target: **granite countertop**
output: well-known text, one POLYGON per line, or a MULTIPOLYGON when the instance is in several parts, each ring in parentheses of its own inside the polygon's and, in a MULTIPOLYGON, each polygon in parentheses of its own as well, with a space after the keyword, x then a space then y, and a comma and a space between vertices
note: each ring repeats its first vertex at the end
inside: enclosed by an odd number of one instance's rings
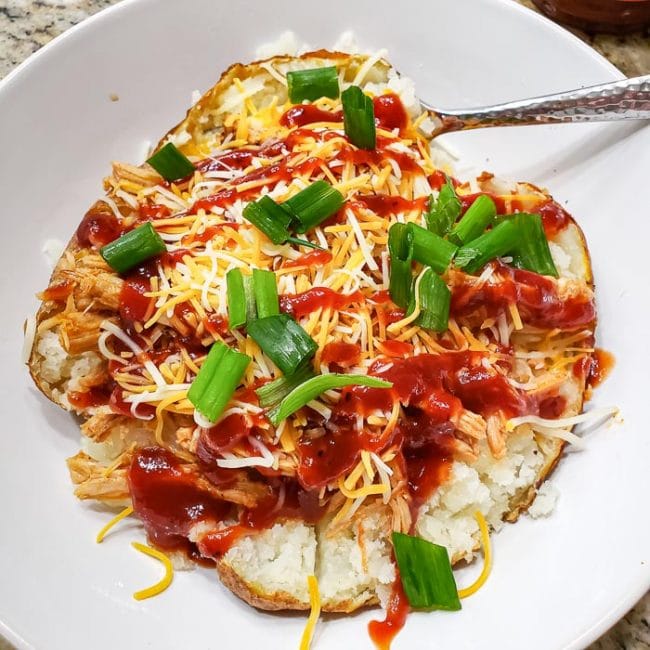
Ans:
MULTIPOLYGON (((118 0, 5 0, 0 5, 0 80, 14 67, 50 40, 74 24, 110 5, 115 4, 118 0)), ((602 36, 591 37, 581 32, 573 30, 630 77, 650 73, 650 38, 643 34, 626 37, 602 36)), ((611 630, 591 646, 589 650, 650 650, 650 593, 611 630)), ((521 4, 533 8, 531 0, 520 0, 521 4)), ((11 648, 0 638, 0 650, 11 648)))

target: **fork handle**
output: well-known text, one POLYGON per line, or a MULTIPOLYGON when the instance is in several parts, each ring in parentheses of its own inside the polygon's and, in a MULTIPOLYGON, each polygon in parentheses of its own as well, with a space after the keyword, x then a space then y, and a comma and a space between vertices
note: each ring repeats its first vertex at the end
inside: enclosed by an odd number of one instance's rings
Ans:
POLYGON ((452 131, 499 126, 559 123, 568 122, 588 122, 650 119, 650 74, 570 91, 473 109, 445 110, 422 105, 442 121, 442 126, 438 129, 438 133, 452 131))

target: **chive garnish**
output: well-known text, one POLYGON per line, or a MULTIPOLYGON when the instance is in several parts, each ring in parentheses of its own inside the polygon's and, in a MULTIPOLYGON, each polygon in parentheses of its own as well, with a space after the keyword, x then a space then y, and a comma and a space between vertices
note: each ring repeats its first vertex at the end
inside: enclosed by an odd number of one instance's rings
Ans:
POLYGON ((441 188, 437 200, 430 196, 429 208, 425 216, 428 229, 441 237, 448 233, 459 216, 461 211, 461 202, 456 193, 451 180, 447 177, 446 182, 441 188))
POLYGON ((146 162, 152 167, 167 181, 173 181, 184 178, 196 171, 193 164, 173 143, 169 142, 149 158, 146 162))
POLYGON ((258 319, 248 323, 248 333, 264 352, 285 375, 291 375, 308 362, 313 356, 318 348, 315 342, 296 321, 286 314, 278 314, 270 317, 258 319))
POLYGON ((264 318, 279 314, 279 303, 275 273, 266 270, 254 269, 252 277, 253 279, 253 291, 255 299, 257 314, 257 318, 264 318))
POLYGON ((189 400, 202 415, 212 422, 216 422, 230 400, 241 380, 251 358, 230 348, 221 342, 216 342, 212 346, 205 360, 191 386, 187 395, 189 400))
POLYGON ((313 101, 322 97, 326 97, 334 99, 339 96, 339 87, 337 70, 335 66, 329 66, 320 68, 288 72, 286 76, 287 80, 289 99, 294 105, 303 102, 304 100, 313 101))
POLYGON ((496 207, 493 200, 488 195, 480 195, 474 201, 460 220, 452 229, 449 235, 449 239, 460 246, 470 242, 480 236, 493 221, 496 215, 496 207))
POLYGON ((343 110, 345 133, 353 144, 362 149, 374 149, 376 145, 376 132, 374 114, 374 106, 371 98, 364 93, 359 86, 351 86, 341 94, 343 110))
POLYGON ((411 297, 413 280, 412 273, 413 249, 413 236, 412 231, 406 224, 396 223, 390 227, 388 235, 388 246, 390 261, 389 294, 394 303, 400 307, 407 308, 411 297))
POLYGON ((445 547, 429 542, 421 538, 396 532, 392 532, 392 538, 394 551, 404 592, 411 606, 416 609, 457 611, 461 609, 457 588, 448 553, 445 547))
POLYGON ((342 194, 324 180, 318 180, 296 194, 282 204, 282 208, 289 211, 296 221, 295 231, 299 233, 305 233, 338 211, 342 206, 345 200, 342 194))
POLYGON ((364 375, 336 374, 321 375, 311 378, 292 390, 277 406, 268 412, 267 416, 275 427, 282 421, 323 393, 334 388, 342 388, 346 386, 357 385, 378 388, 392 388, 392 383, 370 376, 364 375))
POLYGON ((165 243, 149 221, 128 232, 100 249, 100 254, 111 268, 119 273, 123 273, 143 262, 166 251, 165 243))
POLYGON ((438 273, 442 273, 446 270, 458 249, 458 247, 434 233, 411 222, 408 226, 412 233, 413 257, 414 260, 432 268, 438 273))

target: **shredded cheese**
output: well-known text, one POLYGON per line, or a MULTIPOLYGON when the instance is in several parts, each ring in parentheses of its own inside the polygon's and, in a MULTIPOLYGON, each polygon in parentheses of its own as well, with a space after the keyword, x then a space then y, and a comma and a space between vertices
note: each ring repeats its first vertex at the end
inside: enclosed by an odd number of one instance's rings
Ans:
POLYGON ((309 650, 317 622, 320 616, 321 606, 319 587, 316 576, 310 575, 307 579, 311 610, 306 624, 303 633, 300 644, 300 650, 309 650))
POLYGON ((487 523, 482 513, 477 511, 475 515, 480 531, 482 544, 484 560, 482 571, 477 579, 473 584, 466 588, 458 590, 458 596, 462 599, 472 595, 484 585, 488 578, 491 570, 492 562, 492 553, 489 532, 487 523))
POLYGON ((157 595, 164 591, 171 583, 173 579, 173 566, 168 556, 158 550, 138 542, 132 542, 132 546, 137 550, 158 560, 162 563, 166 573, 160 581, 151 586, 134 593, 133 598, 137 600, 143 600, 157 595))
POLYGON ((123 519, 127 517, 132 514, 134 510, 132 506, 128 506, 118 514, 109 521, 98 533, 96 537, 96 542, 101 543, 110 529, 112 528, 123 519))

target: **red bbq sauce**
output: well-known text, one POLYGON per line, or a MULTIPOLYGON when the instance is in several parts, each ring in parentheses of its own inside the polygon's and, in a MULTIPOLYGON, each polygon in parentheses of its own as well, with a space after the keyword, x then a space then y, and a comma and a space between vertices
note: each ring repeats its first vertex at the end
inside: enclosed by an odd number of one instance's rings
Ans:
POLYGON ((153 221, 165 218, 171 215, 171 210, 167 206, 158 204, 141 204, 139 207, 140 220, 145 221, 153 221))
POLYGON ((196 165, 196 169, 203 173, 218 171, 243 170, 251 165, 254 152, 248 149, 237 149, 220 155, 202 160, 196 165))
POLYGON ((426 354, 376 365, 369 373, 393 383, 392 389, 352 387, 343 390, 341 399, 332 411, 331 423, 334 429, 316 437, 304 437, 297 444, 299 460, 298 476, 304 487, 319 488, 345 474, 357 463, 361 449, 379 452, 395 441, 401 444, 412 494, 417 502, 425 500, 437 486, 445 480, 452 454, 454 426, 451 420, 463 407, 485 415, 501 410, 508 418, 528 412, 535 406, 514 389, 502 375, 487 371, 482 364, 484 354, 477 352, 450 352, 436 355, 426 354), (360 431, 355 428, 357 415, 367 416, 375 410, 389 412, 396 398, 404 405, 404 415, 387 439, 365 430, 360 431))
POLYGON ((561 395, 555 395, 544 398, 540 401, 538 409, 540 417, 548 419, 556 419, 560 417, 566 408, 567 401, 565 397, 561 395))
POLYGON ((389 650, 392 642, 395 637, 404 626, 410 607, 407 598, 403 591, 401 580, 398 574, 393 585, 391 594, 386 611, 386 618, 382 621, 371 621, 368 625, 369 636, 378 650, 389 650))
MULTIPOLYGON (((131 403, 125 402, 123 398, 123 391, 119 386, 115 386, 109 397, 108 403, 112 411, 117 414, 133 417, 133 414, 131 410, 131 403)), ((138 405, 136 411, 139 416, 144 419, 152 419, 155 414, 155 407, 150 404, 143 403, 138 405)))
POLYGON ((607 351, 600 348, 596 348, 593 354, 588 376, 587 377, 587 382, 590 387, 594 388, 600 385, 607 377, 609 375, 615 364, 615 359, 614 355, 607 351))
POLYGON ((239 230, 239 224, 235 223, 225 223, 212 226, 208 226, 204 231, 193 236, 192 241, 207 242, 220 235, 223 234, 225 229, 231 228, 234 230, 239 230))
POLYGON ((86 391, 79 392, 75 391, 70 391, 66 394, 71 405, 76 409, 83 409, 108 404, 111 393, 104 385, 99 387, 93 387, 86 391))
POLYGON ((339 122, 343 120, 343 115, 342 111, 333 112, 320 109, 312 104, 302 104, 291 107, 280 117, 280 124, 287 127, 299 127, 318 122, 339 122))
POLYGON ((151 447, 137 451, 128 470, 128 481, 134 509, 144 525, 149 539, 158 547, 169 550, 183 550, 195 554, 196 550, 187 538, 192 527, 200 521, 221 521, 230 513, 231 505, 216 498, 206 489, 199 487, 196 474, 182 470, 179 462, 171 452, 159 447, 151 447))
POLYGON ((511 304, 516 304, 523 321, 527 324, 548 329, 557 328, 569 330, 586 326, 595 320, 595 305, 593 299, 580 296, 562 299, 557 292, 557 286, 550 278, 525 270, 512 268, 497 262, 491 262, 499 275, 499 283, 485 283, 477 290, 470 284, 457 284, 452 287, 451 312, 453 316, 468 316, 477 311, 484 317, 494 317, 511 304))
POLYGON ((281 181, 288 181, 297 176, 310 176, 322 163, 322 159, 311 157, 294 167, 288 165, 286 160, 259 168, 232 181, 233 187, 222 190, 208 197, 196 201, 190 209, 190 214, 196 214, 198 210, 203 209, 209 212, 213 207, 227 207, 239 198, 246 199, 260 192, 260 186, 240 191, 237 186, 254 181, 263 181, 263 186, 274 185, 281 181))
POLYGON ((387 356, 398 358, 405 358, 412 355, 413 351, 413 345, 409 343, 396 340, 387 340, 377 344, 378 349, 387 356))
POLYGON ((318 493, 311 491, 305 491, 293 480, 284 478, 275 481, 269 494, 258 503, 256 507, 244 510, 238 524, 232 525, 219 530, 210 532, 201 539, 198 545, 201 552, 206 556, 216 558, 228 551, 235 542, 245 535, 271 527, 277 520, 298 519, 308 523, 316 523, 323 516, 323 510, 318 501, 318 493))
POLYGON ((292 268, 304 266, 314 266, 312 267, 324 266, 332 261, 332 255, 329 251, 323 250, 314 250, 302 255, 294 260, 290 260, 283 265, 283 268, 292 268))
POLYGON ((356 197, 355 201, 381 217, 385 217, 402 212, 421 211, 426 207, 428 201, 428 197, 423 197, 412 200, 408 200, 400 196, 376 195, 366 195, 356 197))
POLYGON ((569 213, 565 210, 555 201, 550 200, 533 211, 541 215, 543 225, 547 238, 551 238, 565 228, 570 223, 571 219, 569 213))
POLYGON ((151 290, 151 277, 157 273, 154 263, 149 263, 138 267, 130 272, 125 278, 120 292, 119 303, 119 311, 121 319, 128 329, 132 330, 134 321, 143 322, 153 313, 153 306, 156 299, 143 295, 151 290))
MULTIPOLYGON (((442 170, 437 170, 427 177, 431 188, 434 190, 440 190, 446 182, 447 176, 442 170)), ((454 188, 458 187, 461 184, 454 177, 448 176, 454 188)))
POLYGON ((62 280, 50 286, 44 291, 42 292, 40 297, 44 302, 49 300, 54 301, 64 302, 73 291, 75 286, 74 282, 67 280, 62 280))
POLYGON ((199 440, 196 453, 201 460, 207 463, 213 462, 217 458, 225 451, 229 451, 243 439, 247 437, 251 431, 251 427, 248 423, 246 416, 241 414, 233 414, 224 418, 215 425, 207 429, 202 430, 199 440))
POLYGON ((388 149, 385 147, 392 142, 378 136, 377 141, 377 148, 372 150, 344 148, 333 158, 351 162, 356 165, 372 165, 379 166, 385 162, 386 158, 390 158, 395 161, 403 172, 423 173, 422 169, 416 160, 408 154, 388 149))
POLYGON ((399 97, 393 93, 389 93, 378 96, 373 99, 374 112, 376 125, 386 130, 390 130, 397 129, 401 132, 408 124, 408 116, 404 107, 399 97))
POLYGON ((119 237, 122 233, 122 229, 115 215, 111 209, 106 203, 98 202, 90 208, 84 216, 76 232, 78 241, 81 246, 99 248, 111 242, 119 237))
POLYGON ((288 294, 280 297, 280 310, 296 318, 310 314, 320 308, 324 309, 328 308, 338 310, 344 309, 355 303, 363 301, 363 295, 358 291, 351 294, 342 294, 326 287, 315 287, 302 293, 292 295, 288 294))
POLYGON ((359 345, 350 343, 340 342, 330 342, 324 348, 321 357, 321 362, 328 364, 334 364, 343 368, 348 368, 355 365, 359 362, 361 355, 361 350, 359 345))

